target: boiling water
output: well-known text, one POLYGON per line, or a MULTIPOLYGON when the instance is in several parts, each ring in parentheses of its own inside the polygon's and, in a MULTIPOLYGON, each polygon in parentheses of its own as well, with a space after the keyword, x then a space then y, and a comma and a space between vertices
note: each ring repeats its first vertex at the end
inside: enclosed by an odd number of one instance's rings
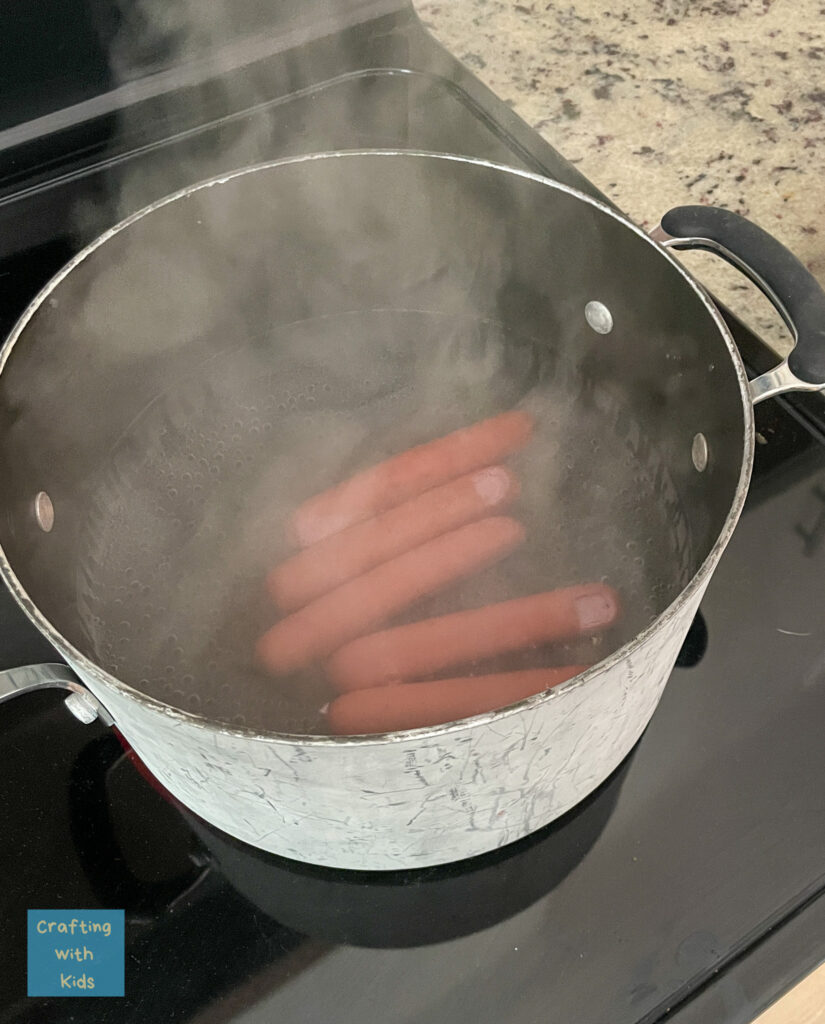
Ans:
POLYGON ((648 625, 686 585, 691 560, 690 537, 661 459, 617 395, 593 389, 545 343, 506 335, 498 324, 406 311, 373 311, 294 324, 211 355, 185 380, 172 382, 114 444, 110 461, 96 482, 85 526, 77 597, 89 654, 116 677, 169 704, 230 724, 298 734, 324 731, 320 707, 332 696, 319 670, 277 680, 257 669, 252 656, 256 640, 278 617, 263 588, 267 571, 290 553, 284 539, 285 520, 300 501, 384 457, 511 407, 527 407, 537 418, 536 434, 526 450, 510 461, 522 483, 522 496, 512 512, 527 527, 527 543, 501 563, 416 605, 399 622, 578 583, 603 580, 618 589, 624 603, 621 623, 603 635, 487 663, 479 669, 597 662, 648 625))

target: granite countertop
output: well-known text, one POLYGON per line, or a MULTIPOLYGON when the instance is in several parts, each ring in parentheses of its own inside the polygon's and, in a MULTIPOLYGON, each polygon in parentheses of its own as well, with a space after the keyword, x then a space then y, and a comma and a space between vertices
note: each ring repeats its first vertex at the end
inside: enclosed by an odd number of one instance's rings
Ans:
MULTIPOLYGON (((669 207, 686 203, 712 203, 743 213, 779 237, 825 284, 825 0, 610 0, 416 0, 417 11, 434 36, 641 226, 652 229, 669 207)), ((780 352, 788 351, 790 336, 765 299, 735 272, 708 254, 691 253, 684 260, 697 276, 780 352)))

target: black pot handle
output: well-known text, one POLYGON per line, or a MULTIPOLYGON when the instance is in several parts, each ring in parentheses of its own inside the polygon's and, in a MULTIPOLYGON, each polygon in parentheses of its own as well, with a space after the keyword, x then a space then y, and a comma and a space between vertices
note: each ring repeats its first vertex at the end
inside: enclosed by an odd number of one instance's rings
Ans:
POLYGON ((825 291, 802 263, 780 242, 762 228, 733 212, 708 206, 680 206, 666 213, 651 237, 667 246, 678 249, 702 249, 716 253, 743 272, 771 301, 793 334, 796 345, 784 363, 751 383, 752 401, 757 402, 785 390, 825 390, 825 291))

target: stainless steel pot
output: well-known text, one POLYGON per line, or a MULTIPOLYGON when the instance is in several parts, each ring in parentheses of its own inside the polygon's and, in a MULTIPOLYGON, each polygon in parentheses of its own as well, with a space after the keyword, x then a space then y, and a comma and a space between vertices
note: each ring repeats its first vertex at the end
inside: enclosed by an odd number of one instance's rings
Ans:
MULTIPOLYGON (((813 278, 779 243, 740 217, 700 207, 672 210, 652 239, 614 210, 553 180, 479 161, 428 153, 369 152, 321 154, 248 168, 186 189, 130 216, 83 251, 44 288, 17 323, 0 357, 0 471, 6 484, 0 502, 0 571, 20 606, 71 666, 29 667, 0 675, 0 700, 43 684, 68 687, 70 709, 84 722, 98 715, 117 726, 149 769, 176 798, 212 825, 263 850, 314 864, 376 870, 433 865, 479 854, 520 839, 563 814, 596 788, 628 754, 650 720, 713 571, 742 511, 751 470, 754 436, 752 404, 784 390, 825 388, 825 298, 813 278), (123 543, 140 533, 146 551, 165 522, 139 487, 124 490, 123 468, 137 453, 152 473, 169 436, 204 414, 204 394, 184 387, 173 410, 162 406, 168 382, 207 375, 217 404, 245 397, 225 357, 228 339, 238 337, 266 391, 286 387, 278 406, 288 412, 297 404, 288 375, 266 376, 262 367, 280 354, 261 345, 261 322, 299 330, 289 345, 303 353, 308 343, 300 325, 337 325, 318 373, 351 373, 350 387, 367 387, 357 352, 365 331, 341 331, 347 317, 387 313, 494 324, 505 338, 528 339, 577 402, 621 439, 653 487, 645 508, 658 516, 658 603, 639 632, 577 679, 511 707, 439 727, 377 736, 338 738, 265 728, 255 709, 248 724, 183 703, 174 679, 153 691, 121 653, 141 637, 142 619, 131 615, 129 593, 148 595, 144 620, 167 597, 119 559, 123 543), (713 249, 743 269, 766 292, 794 331, 797 348, 775 371, 749 383, 728 329, 709 296, 668 251, 670 247, 713 249), (145 453, 133 426, 161 408, 162 426, 145 453)), ((627 494, 631 480, 617 480, 615 493, 627 494)))

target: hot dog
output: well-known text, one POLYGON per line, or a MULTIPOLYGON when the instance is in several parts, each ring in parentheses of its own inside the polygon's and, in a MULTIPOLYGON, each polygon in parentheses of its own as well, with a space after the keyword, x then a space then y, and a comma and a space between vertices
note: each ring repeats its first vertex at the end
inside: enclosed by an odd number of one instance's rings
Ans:
POLYGON ((441 724, 504 707, 557 685, 583 672, 587 666, 569 666, 564 668, 528 670, 486 676, 453 678, 430 682, 405 683, 360 690, 337 697, 327 708, 329 729, 336 735, 355 735, 411 729, 441 724))
POLYGON ((511 600, 481 608, 424 620, 360 637, 338 650, 326 664, 327 677, 339 693, 424 677, 449 668, 532 646, 571 638, 606 628, 616 620, 620 608, 618 594, 605 584, 588 584, 511 600))
POLYGON ((532 418, 524 411, 509 411, 408 450, 358 473, 348 480, 304 502, 293 514, 288 529, 290 540, 301 547, 305 547, 401 503, 423 492, 476 469, 491 465, 522 448, 530 438, 533 426, 532 418))
POLYGON ((343 644, 370 631, 421 598, 504 557, 524 540, 524 528, 510 517, 489 517, 447 533, 382 564, 322 596, 276 624, 258 640, 257 655, 262 665, 275 674, 289 673, 326 657, 343 644))
POLYGON ((502 466, 492 466, 467 474, 424 493, 373 518, 352 526, 301 551, 271 571, 267 579, 268 590, 278 607, 285 612, 293 611, 330 590, 382 563, 433 538, 504 507, 518 496, 519 485, 511 471, 502 466))

